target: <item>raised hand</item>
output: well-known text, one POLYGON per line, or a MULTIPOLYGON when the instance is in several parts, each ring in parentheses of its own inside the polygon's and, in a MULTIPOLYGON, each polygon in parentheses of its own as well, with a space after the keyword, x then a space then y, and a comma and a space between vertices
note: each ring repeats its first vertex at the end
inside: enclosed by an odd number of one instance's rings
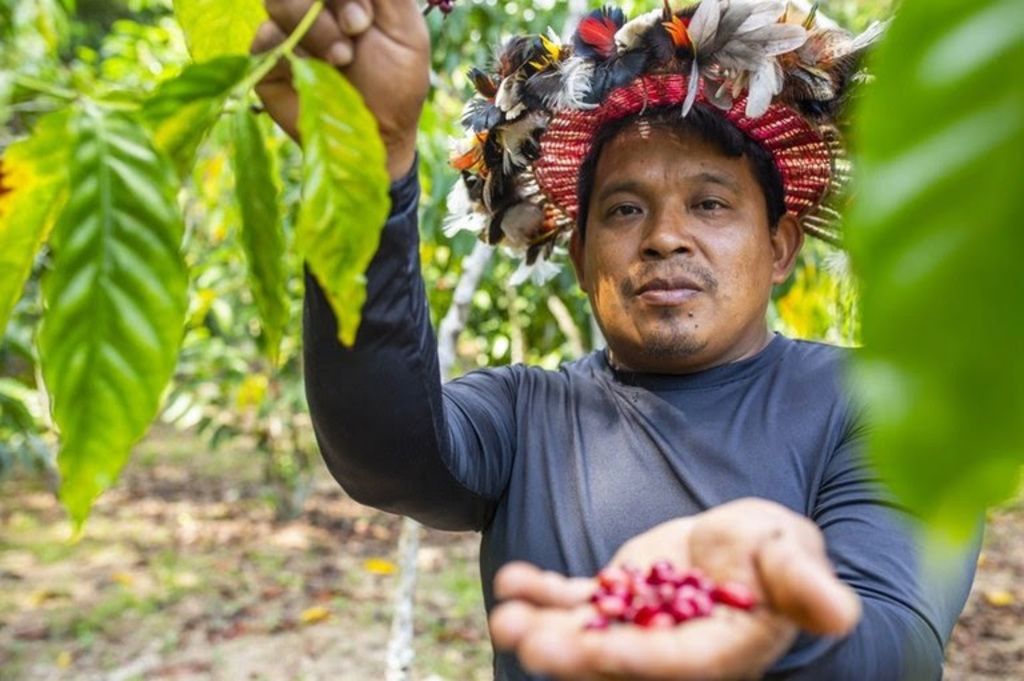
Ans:
POLYGON ((601 630, 586 629, 596 612, 589 602, 595 581, 587 579, 568 579, 524 563, 508 564, 496 577, 495 594, 504 601, 491 615, 491 632, 496 646, 515 652, 526 669, 564 679, 625 679, 722 680, 758 678, 790 647, 799 629, 819 634, 842 636, 850 631, 860 618, 860 603, 853 591, 835 577, 826 557, 821 533, 811 521, 769 501, 749 499, 729 503, 693 517, 663 523, 626 543, 610 564, 631 564, 642 569, 666 558, 682 569, 697 567, 717 582, 734 581, 747 585, 762 604, 749 611, 718 607, 710 617, 694 619, 669 629, 646 629, 625 624, 601 630))
MULTIPOLYGON (((419 116, 429 88, 429 36, 420 10, 414 0, 327 0, 324 8, 300 43, 297 53, 324 60, 336 66, 362 95, 368 107, 377 119, 388 154, 388 170, 393 180, 403 175, 411 168, 414 155, 419 116)), ((291 84, 291 75, 287 62, 282 61, 257 87, 257 91, 270 115, 294 140, 300 138, 297 128, 298 98, 291 84)), ((313 0, 265 0, 270 19, 262 24, 253 43, 253 52, 264 52, 280 44, 295 27, 313 4, 313 0)))

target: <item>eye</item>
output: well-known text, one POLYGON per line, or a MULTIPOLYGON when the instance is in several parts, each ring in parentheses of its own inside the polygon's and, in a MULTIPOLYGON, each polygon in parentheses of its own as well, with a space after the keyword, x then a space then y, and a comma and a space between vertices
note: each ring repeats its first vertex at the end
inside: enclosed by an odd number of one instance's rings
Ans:
POLYGON ((699 201, 695 204, 697 209, 706 212, 712 212, 726 208, 726 204, 721 200, 713 198, 707 198, 699 201))
POLYGON ((619 204, 612 207, 608 212, 608 217, 627 217, 641 214, 642 210, 639 206, 632 204, 619 204))

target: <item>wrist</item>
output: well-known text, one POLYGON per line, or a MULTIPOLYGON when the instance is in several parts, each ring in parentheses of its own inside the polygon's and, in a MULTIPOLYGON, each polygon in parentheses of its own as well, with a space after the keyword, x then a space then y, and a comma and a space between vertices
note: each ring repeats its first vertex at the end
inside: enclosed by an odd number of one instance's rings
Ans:
POLYGON ((416 144, 415 135, 410 139, 402 140, 398 142, 387 145, 387 170, 391 181, 395 182, 408 175, 412 168, 416 159, 416 144))

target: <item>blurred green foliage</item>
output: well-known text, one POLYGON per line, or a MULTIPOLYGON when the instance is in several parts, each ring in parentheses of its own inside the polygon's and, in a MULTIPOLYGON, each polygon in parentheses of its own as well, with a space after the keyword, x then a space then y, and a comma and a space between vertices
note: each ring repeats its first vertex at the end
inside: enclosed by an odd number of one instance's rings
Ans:
POLYGON ((1014 273, 1019 264, 1021 214, 1024 208, 1019 182, 1024 173, 1024 75, 1011 66, 1024 60, 1024 5, 1017 0, 979 0, 970 4, 944 0, 907 0, 876 60, 876 77, 858 120, 860 147, 859 199, 847 234, 857 270, 864 282, 864 350, 855 376, 871 411, 870 455, 901 498, 935 526, 961 539, 972 534, 985 508, 1017 490, 1024 453, 1024 305, 1024 284, 1014 273))

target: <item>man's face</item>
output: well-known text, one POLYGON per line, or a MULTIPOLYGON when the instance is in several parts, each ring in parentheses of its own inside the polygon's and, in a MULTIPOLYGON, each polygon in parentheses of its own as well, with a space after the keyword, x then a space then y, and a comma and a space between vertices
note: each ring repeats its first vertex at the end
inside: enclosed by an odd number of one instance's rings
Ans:
POLYGON ((583 243, 574 240, 572 255, 582 290, 586 291, 617 366, 637 372, 688 373, 743 359, 759 352, 769 340, 765 316, 772 286, 788 276, 802 241, 801 229, 791 215, 783 217, 774 235, 769 228, 764 195, 746 158, 730 158, 695 135, 653 128, 644 140, 632 126, 606 144, 597 162, 583 243))

